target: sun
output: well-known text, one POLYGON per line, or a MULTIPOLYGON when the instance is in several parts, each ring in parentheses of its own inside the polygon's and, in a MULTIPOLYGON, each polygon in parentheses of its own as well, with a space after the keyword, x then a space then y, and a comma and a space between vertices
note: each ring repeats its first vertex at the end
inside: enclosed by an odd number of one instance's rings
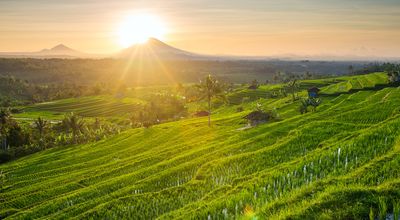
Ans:
POLYGON ((159 39, 163 39, 166 32, 165 26, 161 20, 157 16, 150 14, 134 14, 136 15, 131 15, 125 18, 123 22, 119 26, 117 33, 119 40, 119 44, 124 47, 128 47, 134 44, 139 44, 144 43, 151 37, 159 39))

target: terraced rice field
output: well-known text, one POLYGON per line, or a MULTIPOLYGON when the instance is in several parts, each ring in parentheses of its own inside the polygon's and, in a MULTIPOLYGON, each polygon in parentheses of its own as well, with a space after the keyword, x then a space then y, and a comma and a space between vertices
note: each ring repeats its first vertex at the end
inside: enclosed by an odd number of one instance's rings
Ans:
MULTIPOLYGON (((365 89, 371 89, 381 85, 386 85, 388 81, 386 74, 382 73, 375 73, 373 74, 364 75, 358 76, 346 76, 334 78, 321 79, 313 80, 302 80, 298 81, 300 89, 305 90, 308 88, 315 87, 323 88, 321 92, 322 94, 329 95, 341 93, 347 93, 353 91, 365 89)), ((246 86, 238 90, 234 93, 229 95, 228 99, 231 104, 240 104, 244 102, 255 101, 259 99, 264 99, 268 98, 272 93, 277 92, 277 94, 284 84, 279 84, 275 85, 262 85, 256 90, 247 89, 246 86)))
POLYGON ((95 96, 93 97, 74 98, 55 101, 53 102, 41 103, 31 106, 23 108, 24 113, 18 114, 17 113, 16 117, 23 118, 36 117, 40 115, 48 116, 46 118, 57 118, 61 117, 66 113, 73 112, 82 116, 89 117, 120 117, 125 116, 130 114, 140 107, 145 102, 141 100, 134 98, 117 98, 110 96, 95 96))
POLYGON ((373 88, 380 85, 384 85, 387 84, 387 78, 385 74, 381 73, 373 73, 375 74, 370 74, 366 75, 350 77, 341 77, 336 79, 340 83, 336 83, 328 86, 324 88, 321 92, 327 94, 331 94, 344 93, 349 92, 353 90, 359 90, 367 88, 373 88))
POLYGON ((229 103, 234 104, 240 104, 244 102, 254 101, 260 99, 266 99, 271 92, 275 91, 279 91, 279 89, 283 86, 281 85, 263 85, 256 89, 257 90, 247 89, 245 85, 245 87, 240 89, 234 93, 229 95, 228 96, 229 103))
POLYGON ((356 88, 357 81, 364 88, 384 82, 378 74, 351 78, 350 82, 342 82, 327 87, 322 91, 332 91, 336 88, 337 95, 326 97, 316 112, 300 115, 293 109, 297 105, 290 102, 290 98, 263 101, 268 108, 276 108, 282 116, 280 121, 265 124, 246 130, 240 130, 246 123, 242 118, 255 103, 248 103, 244 112, 234 112, 232 106, 224 106, 213 116, 213 128, 207 127, 206 118, 197 118, 162 124, 148 129, 132 129, 112 138, 95 143, 47 150, 0 166, 5 177, 0 199, 0 217, 8 219, 67 219, 226 219, 367 219, 372 208, 376 218, 381 211, 380 205, 384 200, 389 214, 393 211, 392 207, 400 198, 400 88, 385 88, 378 90, 364 90, 352 93, 342 93, 341 84, 350 84, 356 88), (370 85, 365 80, 374 80, 370 85))

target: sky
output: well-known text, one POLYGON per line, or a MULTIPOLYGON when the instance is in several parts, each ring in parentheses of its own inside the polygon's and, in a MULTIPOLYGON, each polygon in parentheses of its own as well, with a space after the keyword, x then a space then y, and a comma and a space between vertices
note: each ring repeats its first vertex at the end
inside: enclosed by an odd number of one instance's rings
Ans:
POLYGON ((288 55, 318 55, 400 57, 400 0, 254 0, 142 0, 121 0, 117 1, 103 0, 0 0, 0 51, 34 51, 52 47, 61 43, 78 50, 93 53, 112 53, 120 50, 124 47, 118 42, 117 28, 130 14, 145 13, 157 16, 165 26, 166 33, 162 40, 171 45, 188 51, 206 54, 263 56, 288 55))

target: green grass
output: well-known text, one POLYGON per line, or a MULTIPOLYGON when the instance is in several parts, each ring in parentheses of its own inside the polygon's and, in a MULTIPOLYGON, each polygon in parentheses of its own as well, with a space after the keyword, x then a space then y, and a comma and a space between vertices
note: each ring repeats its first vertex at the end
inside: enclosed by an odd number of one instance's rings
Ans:
MULTIPOLYGON (((236 112, 237 105, 222 106, 215 111, 212 128, 207 128, 207 118, 193 118, 159 125, 146 129, 132 129, 101 142, 46 150, 0 166, 0 170, 5 174, 5 182, 1 192, 0 217, 14 219, 64 219, 68 218, 81 219, 103 218, 116 219, 264 219, 367 219, 372 208, 375 218, 386 209, 387 213, 392 213, 400 198, 400 88, 371 89, 371 86, 385 83, 381 73, 364 76, 330 79, 308 82, 327 86, 322 89, 330 92, 316 112, 300 115, 297 111, 297 103, 292 103, 289 97, 280 99, 254 100, 243 104, 244 112, 236 112), (257 102, 270 109, 276 108, 280 116, 280 120, 242 131, 238 130, 247 123, 241 118, 254 108, 257 102), (345 93, 339 84, 350 84, 351 88, 345 93)), ((82 101, 83 105, 74 105, 78 109, 87 109, 91 106, 82 101)), ((89 98, 94 106, 105 101, 96 102, 89 98)), ((236 94, 240 98, 249 94, 236 94)))
POLYGON ((339 83, 335 83, 328 86, 324 88, 321 92, 324 94, 330 94, 345 93, 349 92, 353 90, 359 90, 369 88, 373 88, 378 85, 383 85, 388 83, 388 80, 386 74, 382 73, 375 73, 373 74, 364 75, 358 76, 347 76, 343 77, 335 78, 336 81, 339 81, 339 83))
POLYGON ((60 119, 67 113, 73 112, 85 117, 127 117, 140 107, 145 102, 139 99, 130 97, 120 98, 116 98, 112 96, 91 96, 93 97, 88 97, 65 99, 51 102, 41 103, 22 108, 23 112, 15 115, 16 118, 25 119, 37 118, 39 116, 49 119, 60 119))

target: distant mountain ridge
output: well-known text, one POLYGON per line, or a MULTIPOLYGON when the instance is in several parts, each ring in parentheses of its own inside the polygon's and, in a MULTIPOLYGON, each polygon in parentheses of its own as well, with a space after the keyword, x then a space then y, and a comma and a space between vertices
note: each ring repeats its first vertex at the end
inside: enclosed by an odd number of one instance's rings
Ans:
POLYGON ((347 56, 321 55, 303 56, 305 55, 286 54, 271 56, 246 56, 224 55, 207 55, 195 53, 176 48, 154 38, 149 38, 146 43, 133 45, 114 54, 90 54, 73 49, 63 44, 59 44, 49 49, 44 49, 34 52, 0 52, 0 58, 37 58, 41 59, 56 58, 72 59, 83 58, 104 58, 127 59, 156 60, 238 60, 273 60, 277 59, 282 60, 319 60, 342 61, 346 60, 359 61, 364 61, 371 60, 375 61, 379 60, 390 61, 398 61, 400 58, 392 57, 381 57, 347 56))
POLYGON ((46 48, 36 52, 0 52, 0 57, 25 58, 106 58, 129 59, 148 59, 146 60, 159 59, 163 60, 170 59, 181 59, 185 60, 192 59, 206 59, 211 56, 197 54, 179 49, 171 46, 157 39, 153 38, 149 38, 147 42, 142 44, 135 44, 128 48, 124 49, 117 53, 109 55, 98 55, 85 53, 71 48, 63 44, 59 44, 49 49, 46 48))
POLYGON ((147 42, 143 44, 136 44, 129 47, 114 55, 115 58, 132 59, 190 59, 203 59, 208 56, 193 53, 173 47, 157 39, 153 38, 149 38, 147 42))
POLYGON ((68 47, 63 44, 58 44, 58 45, 50 49, 44 49, 39 52, 77 52, 77 51, 72 49, 68 47))
POLYGON ((92 55, 75 50, 68 47, 63 44, 59 44, 49 49, 43 49, 39 51, 33 52, 0 52, 0 57, 21 58, 85 58, 92 57, 92 55))
POLYGON ((36 52, 36 55, 62 55, 74 57, 80 57, 84 55, 84 53, 78 51, 70 48, 66 46, 63 44, 59 44, 50 49, 44 49, 38 52, 36 52))

